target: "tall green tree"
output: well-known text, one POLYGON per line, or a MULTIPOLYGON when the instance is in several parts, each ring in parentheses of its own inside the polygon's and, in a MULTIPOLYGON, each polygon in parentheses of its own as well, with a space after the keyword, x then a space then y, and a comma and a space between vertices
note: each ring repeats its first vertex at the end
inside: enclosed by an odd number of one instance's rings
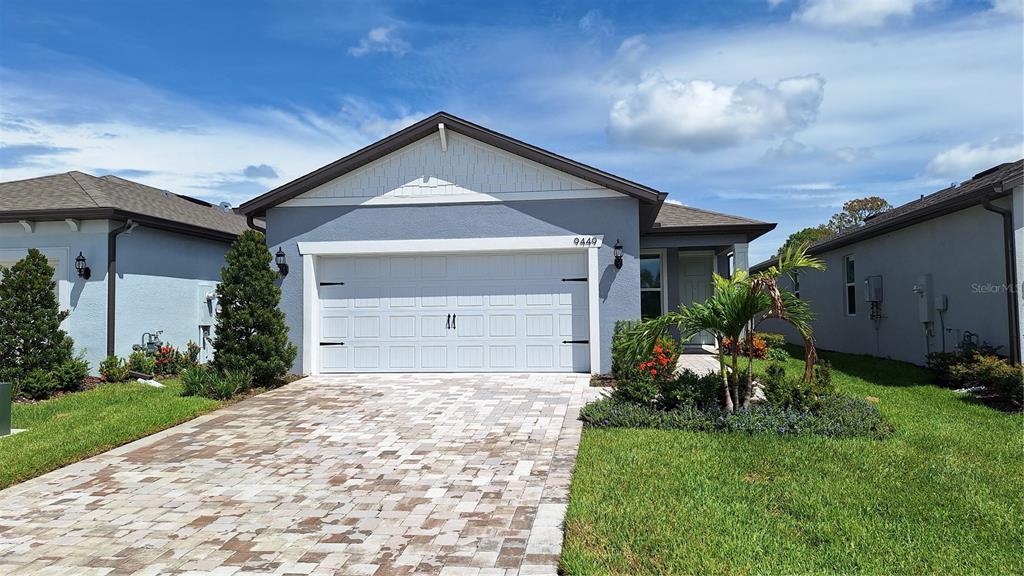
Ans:
POLYGON ((217 289, 219 311, 216 324, 214 366, 222 371, 245 371, 251 374, 256 385, 265 385, 288 372, 295 358, 298 349, 289 342, 284 313, 278 308, 282 290, 275 284, 277 272, 271 268, 273 258, 265 243, 263 234, 253 230, 247 230, 233 243, 226 255, 227 266, 221 269, 221 281, 217 289))
POLYGON ((785 251, 800 246, 807 246, 821 240, 827 238, 833 234, 830 228, 826 225, 820 225, 812 227, 807 227, 791 234, 779 249, 777 255, 781 256, 785 251))
POLYGON ((786 250, 802 246, 808 246, 814 243, 853 228, 863 225, 867 219, 893 208, 885 199, 875 196, 853 199, 845 202, 841 211, 832 215, 826 224, 805 228, 791 234, 779 249, 777 254, 781 256, 786 250))
POLYGON ((36 249, 29 249, 27 256, 9 268, 0 267, 0 364, 0 381, 17 381, 35 369, 50 371, 62 363, 72 358, 73 341, 60 325, 70 313, 59 308, 53 268, 42 253, 36 249))

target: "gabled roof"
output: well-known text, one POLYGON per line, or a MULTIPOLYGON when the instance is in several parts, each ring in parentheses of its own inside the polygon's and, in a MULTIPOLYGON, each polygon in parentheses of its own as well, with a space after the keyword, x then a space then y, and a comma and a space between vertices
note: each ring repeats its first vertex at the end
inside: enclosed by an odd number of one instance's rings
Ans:
MULTIPOLYGON (((1020 186, 1024 180, 1024 159, 992 167, 979 173, 971 179, 938 191, 872 217, 861 225, 811 244, 806 252, 811 255, 819 254, 870 238, 979 204, 985 199, 1009 194, 1015 186, 1020 186)), ((772 258, 751 268, 757 270, 768 267, 777 260, 772 258)))
POLYGON ((217 239, 231 240, 247 229, 246 218, 231 210, 196 199, 180 195, 110 175, 98 177, 81 172, 74 171, 65 173, 23 180, 0 183, 0 221, 37 220, 70 218, 83 219, 97 218, 126 219, 130 218, 142 224, 192 235, 217 239))
POLYGON ((443 123, 446 129, 601 186, 637 198, 641 203, 641 226, 646 227, 652 224, 660 206, 667 194, 611 174, 485 128, 444 112, 439 112, 394 134, 242 204, 239 208, 240 212, 249 216, 264 216, 267 209, 370 163, 438 131, 438 124, 443 123))
POLYGON ((666 202, 662 206, 651 229, 644 232, 645 235, 656 234, 697 234, 720 233, 743 233, 748 235, 748 242, 774 229, 776 224, 687 206, 673 202, 666 202))

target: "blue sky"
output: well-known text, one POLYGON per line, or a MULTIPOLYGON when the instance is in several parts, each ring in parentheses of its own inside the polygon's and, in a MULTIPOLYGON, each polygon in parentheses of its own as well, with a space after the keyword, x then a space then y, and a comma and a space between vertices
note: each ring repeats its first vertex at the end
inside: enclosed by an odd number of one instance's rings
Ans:
POLYGON ((0 179, 11 180, 76 169, 96 174, 113 173, 178 192, 236 204, 318 167, 440 109, 669 193, 672 201, 780 223, 778 229, 751 246, 754 260, 770 255, 790 231, 825 221, 847 199, 876 193, 898 205, 998 163, 1023 157, 1024 49, 1020 0, 747 0, 732 2, 377 2, 0 0, 0 179))

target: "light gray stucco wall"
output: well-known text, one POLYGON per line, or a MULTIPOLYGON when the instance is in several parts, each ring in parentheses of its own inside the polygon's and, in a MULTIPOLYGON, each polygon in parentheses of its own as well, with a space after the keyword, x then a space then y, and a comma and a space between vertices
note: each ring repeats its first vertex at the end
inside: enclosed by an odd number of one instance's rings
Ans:
POLYGON ((287 255, 291 273, 282 281, 282 308, 286 315, 292 340, 300 349, 293 370, 301 372, 302 344, 302 262, 296 243, 300 241, 387 240, 541 236, 554 235, 604 235, 604 246, 599 250, 601 350, 601 371, 610 371, 610 344, 614 323, 621 319, 639 318, 639 228, 637 199, 623 198, 521 201, 504 203, 450 204, 405 206, 273 207, 267 214, 268 245, 273 253, 281 246, 287 255), (624 263, 621 270, 615 270, 612 246, 618 238, 624 246, 624 263))
POLYGON ((1018 349, 1022 351, 1022 357, 1024 357, 1024 187, 1018 186, 1013 190, 1012 197, 1013 223, 1016 261, 1016 277, 1017 283, 1015 287, 1017 298, 1019 319, 1018 334, 1020 338, 1020 345, 1018 349))
POLYGON ((27 233, 19 223, 0 223, 0 250, 37 248, 66 250, 68 257, 62 264, 67 282, 68 300, 70 314, 66 324, 68 333, 74 340, 76 353, 82 352, 89 362, 92 372, 96 373, 99 363, 105 355, 106 341, 106 282, 107 234, 111 224, 106 220, 90 220, 80 222, 80 231, 73 231, 66 222, 37 222, 33 232, 27 233), (86 259, 92 275, 89 280, 79 279, 74 268, 74 259, 81 252, 86 259))
MULTIPOLYGON (((163 331, 162 340, 183 350, 189 340, 202 345, 200 325, 214 325, 214 302, 208 303, 205 296, 216 288, 229 244, 225 242, 198 238, 140 226, 129 233, 119 235, 117 239, 118 278, 116 291, 117 313, 115 325, 115 353, 121 356, 131 354, 133 344, 140 344, 144 332, 163 331)), ((212 350, 208 344, 204 353, 207 359, 212 358, 212 350)))
MULTIPOLYGON (((829 266, 826 272, 807 271, 800 276, 801 297, 810 303, 816 314, 814 333, 820 349, 871 355, 924 364, 926 351, 937 351, 953 349, 966 330, 975 333, 984 341, 1005 347, 1008 342, 1008 317, 1004 287, 1003 243, 1000 216, 976 206, 818 255, 829 266), (947 295, 949 308, 943 315, 945 334, 937 311, 933 311, 932 335, 926 338, 924 327, 919 320, 918 295, 912 291, 919 275, 932 274, 933 295, 947 295), (844 306, 844 256, 854 255, 857 286, 857 315, 847 317, 844 306), (882 319, 876 323, 870 319, 870 306, 864 299, 864 279, 872 275, 881 275, 883 279, 882 319)), ((800 342, 795 333, 777 321, 768 321, 761 326, 761 330, 784 332, 794 344, 800 342)), ((1008 206, 1006 198, 998 202, 1008 206)))

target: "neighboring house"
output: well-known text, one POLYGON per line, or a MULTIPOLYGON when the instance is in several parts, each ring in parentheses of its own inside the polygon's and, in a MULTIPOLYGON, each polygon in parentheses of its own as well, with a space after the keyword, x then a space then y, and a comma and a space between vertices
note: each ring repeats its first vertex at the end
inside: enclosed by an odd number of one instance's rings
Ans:
POLYGON ((708 296, 712 272, 747 268, 747 243, 773 228, 773 224, 666 203, 666 194, 494 132, 445 113, 438 113, 378 142, 241 205, 245 216, 266 218, 268 244, 273 252, 280 250, 290 271, 282 281, 282 302, 294 343, 301 349, 294 369, 303 373, 377 371, 609 371, 610 341, 615 321, 650 315, 708 296))
MULTIPOLYGON (((824 260, 828 268, 825 272, 809 271, 798 275, 796 289, 815 311, 814 334, 820 349, 881 356, 924 365, 927 352, 951 351, 965 339, 1004 347, 1000 352, 1019 362, 1022 342, 1021 303, 1020 283, 1024 276, 1024 194, 1022 190, 1022 161, 1003 164, 977 174, 971 179, 872 217, 862 225, 811 245, 807 252, 824 260)), ((783 331, 797 343, 794 333, 772 320, 764 329, 783 331)), ((774 263, 774 259, 752 267, 759 271, 774 263)))
POLYGON ((0 265, 9 266, 24 257, 30 247, 40 249, 54 267, 60 306, 72 312, 63 326, 75 341, 76 351, 84 350, 94 372, 105 355, 130 355, 133 344, 142 344, 144 333, 159 333, 164 341, 183 348, 189 340, 203 345, 203 358, 209 358, 212 350, 206 336, 212 333, 216 303, 213 296, 229 243, 247 228, 246 219, 229 209, 112 176, 95 177, 78 171, 0 184, 0 265), (79 274, 75 264, 80 255, 89 271, 79 274))

